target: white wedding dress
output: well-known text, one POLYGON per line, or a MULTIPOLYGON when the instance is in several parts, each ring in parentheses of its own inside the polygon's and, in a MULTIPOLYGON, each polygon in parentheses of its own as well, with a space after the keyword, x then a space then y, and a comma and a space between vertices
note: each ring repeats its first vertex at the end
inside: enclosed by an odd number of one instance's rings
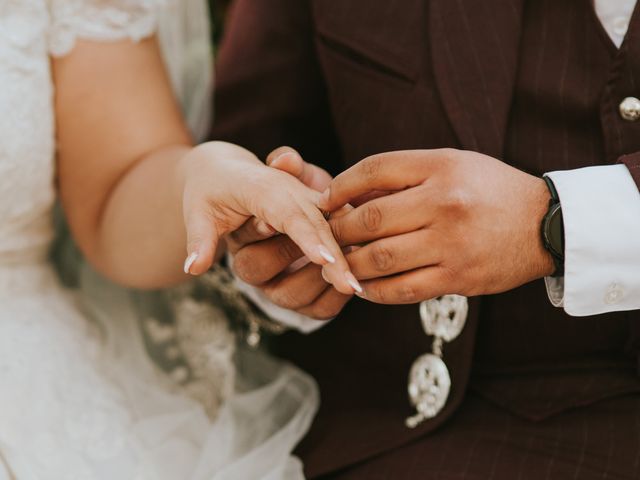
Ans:
POLYGON ((178 310, 181 321, 174 325, 160 324, 152 318, 140 320, 130 293, 105 283, 80 293, 63 288, 47 258, 53 236, 52 211, 56 198, 54 183, 55 151, 50 55, 66 55, 78 37, 102 41, 130 38, 136 41, 154 33, 159 24, 165 56, 176 89, 194 131, 205 129, 208 57, 209 51, 203 1, 186 0, 161 8, 160 0, 0 0, 0 479, 36 480, 109 479, 205 480, 302 479, 301 463, 290 454, 308 428, 319 400, 313 380, 294 368, 255 354, 244 360, 249 372, 237 373, 233 363, 234 339, 221 312, 184 300, 178 310), (166 356, 174 360, 185 357, 193 372, 180 363, 167 374, 151 360, 147 344, 166 350, 166 356), (187 20, 195 22, 185 30, 187 20))

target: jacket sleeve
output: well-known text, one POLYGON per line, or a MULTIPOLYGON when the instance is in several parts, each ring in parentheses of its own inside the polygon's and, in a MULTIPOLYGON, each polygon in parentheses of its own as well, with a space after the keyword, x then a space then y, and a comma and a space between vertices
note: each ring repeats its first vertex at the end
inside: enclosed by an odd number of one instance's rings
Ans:
POLYGON ((640 151, 635 153, 623 156, 620 158, 619 162, 625 165, 629 171, 631 175, 639 190, 640 190, 640 151))
POLYGON ((230 11, 217 61, 214 124, 210 139, 232 142, 247 148, 263 159, 273 149, 287 144, 299 150, 306 160, 318 164, 335 175, 339 167, 339 151, 331 120, 325 87, 316 53, 312 15, 308 0, 237 0, 230 11))

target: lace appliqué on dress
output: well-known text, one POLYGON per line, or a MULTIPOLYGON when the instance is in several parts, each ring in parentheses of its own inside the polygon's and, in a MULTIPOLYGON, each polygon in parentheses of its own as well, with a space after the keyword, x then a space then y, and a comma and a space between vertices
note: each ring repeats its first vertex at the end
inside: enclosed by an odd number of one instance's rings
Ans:
POLYGON ((235 384, 235 369, 233 361, 235 350, 235 337, 229 326, 228 319, 223 311, 210 303, 197 301, 190 297, 187 289, 174 300, 175 323, 163 324, 155 318, 148 318, 144 321, 143 330, 147 341, 154 345, 164 359, 162 363, 170 366, 166 371, 173 384, 203 406, 209 418, 214 419, 223 403, 233 392, 235 384))
POLYGON ((159 15, 162 10, 176 4, 174 0, 49 0, 51 20, 49 34, 49 50, 53 56, 63 56, 71 51, 77 38, 81 38, 102 41, 113 41, 129 38, 135 41, 151 36, 156 30, 159 15))

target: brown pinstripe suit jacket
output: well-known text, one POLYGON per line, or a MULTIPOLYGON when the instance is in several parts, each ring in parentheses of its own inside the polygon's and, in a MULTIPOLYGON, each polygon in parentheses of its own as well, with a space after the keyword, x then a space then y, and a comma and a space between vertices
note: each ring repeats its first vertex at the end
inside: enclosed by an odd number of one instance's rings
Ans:
MULTIPOLYGON (((464 148, 503 158, 518 69, 525 0, 236 0, 218 61, 215 138, 242 144, 262 156, 283 143, 298 148, 308 160, 319 164, 335 174, 370 154, 399 149, 451 147, 464 148)), ((445 359, 452 373, 453 389, 448 404, 439 416, 414 430, 405 429, 403 419, 411 413, 406 396, 406 375, 413 360, 431 346, 421 330, 416 306, 376 306, 355 299, 331 325, 306 340, 292 333, 279 342, 282 354, 303 366, 317 378, 323 391, 323 406, 317 421, 301 451, 310 475, 328 472, 397 447, 438 427, 458 408, 468 387, 481 307, 479 300, 472 303, 469 321, 462 336, 445 348, 445 359)), ((640 78, 640 41, 628 41, 612 62, 612 73, 602 92, 601 115, 605 151, 600 163, 624 160, 640 186, 640 123, 623 122, 617 113, 619 99, 638 93, 640 78)), ((636 377, 610 380, 610 375, 600 375, 578 400, 561 391, 541 406, 518 394, 504 404, 527 418, 536 419, 619 392, 640 390, 636 377)), ((583 390, 584 377, 556 379, 565 389, 577 384, 583 390)), ((540 312, 551 321, 572 321, 549 309, 540 312)), ((640 18, 636 11, 629 32, 634 37, 640 35, 640 18)), ((603 320, 595 319, 583 326, 601 329, 603 320)), ((615 321, 638 324, 638 318, 615 317, 615 321)), ((625 366, 634 365, 635 345, 625 366)), ((548 301, 541 296, 531 299, 537 304, 548 301)), ((560 168, 550 160, 545 170, 560 168)), ((500 387, 489 395, 501 395, 500 387)))

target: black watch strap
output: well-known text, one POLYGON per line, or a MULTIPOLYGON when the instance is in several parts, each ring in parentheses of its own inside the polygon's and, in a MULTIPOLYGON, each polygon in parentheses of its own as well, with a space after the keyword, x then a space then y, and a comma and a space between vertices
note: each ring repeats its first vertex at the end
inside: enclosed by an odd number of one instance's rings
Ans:
POLYGON ((545 248, 551 255, 553 259, 555 267, 554 277, 564 276, 565 247, 564 249, 564 228, 562 212, 560 201, 557 191, 553 182, 549 177, 545 176, 543 178, 550 192, 551 198, 549 202, 549 209, 542 222, 541 231, 543 243, 545 248))

